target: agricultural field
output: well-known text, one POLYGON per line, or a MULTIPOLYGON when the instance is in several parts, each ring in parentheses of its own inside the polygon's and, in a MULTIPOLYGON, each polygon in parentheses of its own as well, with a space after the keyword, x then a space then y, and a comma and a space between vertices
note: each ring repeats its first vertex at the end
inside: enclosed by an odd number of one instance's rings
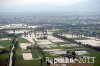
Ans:
MULTIPOLYGON (((85 51, 85 53, 84 52, 82 54, 78 54, 79 57, 81 57, 81 56, 89 56, 89 57, 95 57, 95 62, 93 63, 93 66, 97 66, 100 65, 100 51, 99 51, 86 47, 82 45, 76 44, 76 45, 75 44, 71 46, 71 44, 70 45, 69 44, 68 45, 66 44, 66 45, 59 45, 62 46, 63 48, 65 48, 66 51, 70 50, 69 51, 85 51)), ((80 40, 80 43, 81 41, 84 41, 84 43, 83 44, 90 44, 94 46, 98 46, 99 47, 100 45, 96 45, 97 42, 99 44, 100 43, 99 40, 97 40, 97 38, 94 38, 94 37, 78 37, 76 38, 76 37, 73 37, 69 39, 75 40, 76 41, 80 40), (79 38, 80 38, 80 39, 79 38), (90 43, 89 42, 90 42, 90 43), (94 44, 94 45, 93 44, 94 44)), ((67 37, 68 38, 68 37, 67 37)), ((76 53, 77 53, 77 52, 76 53)), ((81 53, 81 52, 80 52, 81 53)))
POLYGON ((12 46, 12 41, 10 40, 5 40, 7 41, 3 40, 5 41, 0 41, 0 51, 2 51, 2 53, 0 53, 0 59, 5 59, 9 58, 10 47, 12 46))
POLYGON ((25 51, 23 51, 24 49, 22 50, 21 45, 20 44, 24 44, 22 45, 23 48, 26 48, 27 44, 30 44, 30 42, 27 40, 23 38, 19 38, 19 45, 16 51, 16 61, 15 61, 15 66, 23 66, 24 65, 24 66, 32 66, 33 65, 33 66, 40 66, 41 63, 41 54, 39 53, 39 50, 37 48, 33 48, 30 50, 30 52, 27 53, 26 50, 25 51), (30 57, 30 55, 32 55, 32 59, 28 57, 30 57), (25 54, 24 52, 26 52, 25 54), (26 54, 28 54, 27 56, 26 54), (25 44, 26 44, 26 45, 25 44), (29 53, 30 53, 30 54, 29 53), (26 56, 25 55, 26 55, 26 56))
MULTIPOLYGON (((100 55, 99 51, 94 50, 84 46, 76 44, 67 40, 63 40, 56 37, 53 37, 53 35, 50 35, 48 38, 49 41, 51 42, 53 42, 47 45, 46 46, 46 42, 43 40, 41 40, 41 41, 37 39, 38 43, 37 41, 37 45, 41 47, 43 51, 41 51, 44 53, 45 57, 53 58, 57 58, 55 59, 62 57, 63 57, 62 54, 66 54, 67 50, 68 51, 72 52, 75 51, 78 57, 86 56, 95 57, 97 57, 95 59, 95 63, 92 65, 97 66, 99 63, 100 65, 99 60, 100 58, 99 53, 100 55)), ((39 53, 39 50, 34 47, 35 48, 31 49, 33 60, 30 61, 30 64, 34 59, 34 61, 38 61, 36 59, 40 60, 38 59, 43 57, 41 53, 40 51, 39 53)), ((85 40, 89 38, 84 37, 86 38, 81 38, 81 40, 85 40)), ((78 40, 80 38, 74 38, 74 40, 78 40)), ((40 63, 40 61, 37 62, 40 63)))
MULTIPOLYGON (((63 60, 64 55, 68 52, 67 51, 71 52, 75 52, 77 56, 78 57, 87 56, 91 57, 95 57, 95 64, 94 62, 93 66, 97 66, 100 65, 100 52, 89 48, 82 45, 77 44, 68 40, 63 40, 62 38, 58 38, 58 37, 52 35, 48 35, 48 38, 46 39, 40 40, 42 39, 37 39, 34 34, 33 32, 33 34, 29 34, 29 35, 25 37, 21 36, 23 37, 18 37, 18 47, 17 47, 15 55, 16 55, 15 66, 24 66, 22 65, 27 66, 41 66, 41 61, 43 65, 44 66, 46 66, 46 64, 43 60, 45 56, 46 59, 47 57, 50 58, 55 58, 57 61, 57 59, 61 60, 61 62, 69 62, 68 58, 67 57, 66 61, 63 60)), ((8 58, 9 58, 10 45, 11 47, 12 45, 12 41, 10 40, 6 40, 4 41, 0 41, 0 47, 1 47, 0 49, 4 49, 8 51, 8 52, 4 54, 0 54, 0 59, 5 58, 3 59, 8 58)), ((77 40, 88 40, 91 38, 83 37, 71 37, 70 35, 70 39, 77 40)))

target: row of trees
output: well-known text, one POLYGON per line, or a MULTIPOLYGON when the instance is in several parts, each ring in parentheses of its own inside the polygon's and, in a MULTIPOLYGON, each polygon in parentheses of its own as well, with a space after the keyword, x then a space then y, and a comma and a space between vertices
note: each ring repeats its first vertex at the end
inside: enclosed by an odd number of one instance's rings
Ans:
POLYGON ((64 40, 67 40, 77 44, 82 45, 86 47, 88 47, 95 50, 100 51, 100 47, 93 46, 88 44, 83 44, 82 42, 78 42, 73 39, 67 38, 65 36, 61 36, 56 33, 53 34, 53 35, 64 40))

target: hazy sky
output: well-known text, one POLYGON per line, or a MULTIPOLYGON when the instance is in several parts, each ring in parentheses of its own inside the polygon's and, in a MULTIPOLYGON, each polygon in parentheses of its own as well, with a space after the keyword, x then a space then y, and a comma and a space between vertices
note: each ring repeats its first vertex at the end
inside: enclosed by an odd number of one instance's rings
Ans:
POLYGON ((39 11, 37 12, 46 11, 56 11, 54 12, 59 11, 66 11, 71 12, 69 11, 74 12, 72 11, 79 12, 95 12, 100 11, 100 5, 99 7, 100 0, 0 0, 0 12, 35 12, 39 11))

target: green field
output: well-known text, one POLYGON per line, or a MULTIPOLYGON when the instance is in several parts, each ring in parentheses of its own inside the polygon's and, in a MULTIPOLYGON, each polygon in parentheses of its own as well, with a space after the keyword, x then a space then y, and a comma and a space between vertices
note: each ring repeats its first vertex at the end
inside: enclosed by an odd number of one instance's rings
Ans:
POLYGON ((100 33, 100 30, 98 29, 85 29, 84 31, 94 32, 99 33, 100 33))
POLYGON ((12 45, 12 41, 10 40, 6 40, 4 41, 0 41, 0 45, 4 47, 5 47, 5 49, 9 50, 10 46, 12 45))
POLYGON ((78 37, 76 38, 72 38, 70 39, 77 40, 85 40, 90 38, 82 37, 78 37))
POLYGON ((95 60, 95 64, 94 62, 93 66, 97 66, 100 65, 100 52, 89 48, 85 50, 89 52, 90 53, 85 55, 88 56, 96 57, 95 60))
POLYGON ((9 58, 9 53, 3 53, 5 54, 0 54, 0 59, 5 59, 9 58))
POLYGON ((19 43, 31 43, 29 41, 23 38, 19 38, 19 43))
MULTIPOLYGON (((29 61, 22 60, 16 61, 15 66, 41 66, 41 60, 39 59, 37 60, 27 60, 29 61)), ((47 66, 44 64, 43 62, 43 66, 47 66)))
MULTIPOLYGON (((33 48, 31 50, 33 58, 33 60, 24 60, 22 54, 21 48, 19 46, 16 51, 16 57, 15 66, 41 66, 41 63, 40 56, 41 55, 38 50, 39 49, 33 48)), ((22 43, 29 43, 29 41, 25 40, 27 39, 19 38, 19 44, 22 43)), ((44 62, 43 65, 45 66, 44 62)))
POLYGON ((1 50, 7 51, 4 53, 0 54, 0 59, 4 59, 9 58, 10 46, 12 46, 12 44, 11 40, 8 40, 4 41, 0 41, 0 46, 1 46, 5 47, 0 49, 1 50))
POLYGON ((31 51, 33 58, 34 59, 40 58, 39 57, 39 53, 38 49, 34 48, 32 48, 31 51))

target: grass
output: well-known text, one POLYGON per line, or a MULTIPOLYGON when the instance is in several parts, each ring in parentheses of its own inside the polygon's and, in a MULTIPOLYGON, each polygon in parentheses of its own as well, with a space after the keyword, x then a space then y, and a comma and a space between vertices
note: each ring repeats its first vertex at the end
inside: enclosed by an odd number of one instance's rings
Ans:
POLYGON ((48 52, 44 51, 45 56, 48 57, 54 57, 48 52))
POLYGON ((85 29, 84 31, 94 32, 99 33, 100 33, 100 30, 98 29, 85 29))
POLYGON ((19 43, 31 43, 29 41, 23 38, 19 38, 19 43))
POLYGON ((89 56, 96 57, 95 60, 95 64, 94 62, 93 66, 97 66, 100 65, 100 51, 97 51, 89 48, 85 51, 88 51, 90 53, 85 55, 85 56, 89 56))
POLYGON ((30 60, 26 61, 28 60, 18 60, 17 62, 16 60, 15 66, 32 66, 33 62, 32 60, 28 61, 30 60))
MULTIPOLYGON (((15 66, 41 66, 41 60, 39 59, 37 60, 27 60, 29 61, 24 60, 16 61, 15 66)), ((44 66, 46 66, 44 62, 43 65, 44 66)))
POLYGON ((16 51, 17 56, 18 55, 21 55, 22 51, 21 53, 21 48, 19 46, 16 51))
POLYGON ((15 28, 15 30, 33 30, 33 28, 15 28))
POLYGON ((55 44, 71 44, 72 42, 66 40, 65 42, 59 42, 55 44))
POLYGON ((38 49, 34 48, 32 50, 31 48, 32 55, 34 59, 40 58, 39 57, 39 53, 38 49))
POLYGON ((49 58, 53 58, 60 57, 60 55, 58 55, 52 56, 49 52, 45 51, 44 52, 45 56, 49 58))
POLYGON ((100 65, 100 52, 95 52, 95 54, 93 53, 96 58, 95 61, 96 62, 92 65, 96 66, 100 65))
POLYGON ((0 59, 4 59, 9 58, 9 53, 4 53, 6 54, 0 54, 0 59))
POLYGON ((73 38, 71 39, 78 40, 85 40, 89 38, 83 37, 76 37, 78 38, 73 38))
POLYGON ((4 47, 5 47, 5 49, 9 50, 10 46, 12 45, 12 41, 10 40, 6 40, 4 41, 0 41, 0 45, 4 47))
MULTIPOLYGON (((10 46, 12 45, 11 40, 7 40, 3 41, 0 41, 0 45, 6 48, 4 48, 0 50, 5 50, 10 51, 10 46)), ((4 53, 0 54, 0 59, 4 59, 9 58, 9 52, 4 53)))

